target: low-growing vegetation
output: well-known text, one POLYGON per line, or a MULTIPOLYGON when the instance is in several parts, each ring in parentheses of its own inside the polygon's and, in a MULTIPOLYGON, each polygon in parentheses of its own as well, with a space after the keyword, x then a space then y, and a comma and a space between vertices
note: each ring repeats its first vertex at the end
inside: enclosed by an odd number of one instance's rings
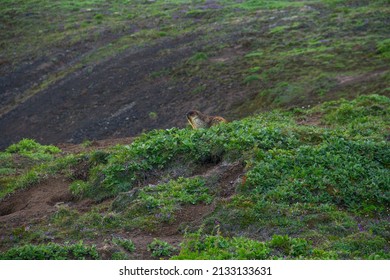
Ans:
POLYGON ((355 258, 380 259, 388 259, 390 255, 382 249, 386 242, 384 239, 376 238, 366 234, 359 234, 350 239, 344 239, 329 246, 325 249, 314 247, 311 242, 301 238, 292 238, 287 235, 273 235, 272 238, 264 242, 257 241, 243 237, 224 237, 219 234, 215 235, 205 235, 199 232, 187 235, 183 244, 182 244, 180 253, 172 259, 200 259, 207 260, 211 259, 218 260, 229 260, 233 259, 246 260, 273 259, 277 260, 296 259, 319 259, 323 260, 332 259, 355 258))
POLYGON ((167 242, 161 240, 155 239, 147 246, 149 251, 151 251, 151 255, 154 257, 160 257, 158 258, 165 257, 169 257, 173 255, 177 250, 174 246, 171 245, 167 242))
POLYGON ((130 253, 134 252, 136 248, 134 244, 131 240, 120 238, 113 238, 112 241, 115 245, 119 246, 126 250, 126 251, 130 253))
POLYGON ((68 244, 60 245, 55 243, 51 243, 43 245, 26 245, 18 247, 15 247, 3 253, 0 253, 0 259, 5 260, 60 260, 75 259, 79 260, 92 259, 99 259, 99 255, 95 247, 96 246, 91 246, 85 245, 81 242, 74 244, 68 244))
MULTIPOLYGON (((50 232, 58 238, 74 242, 81 239, 93 241, 99 235, 114 235, 111 243, 121 249, 110 254, 113 259, 129 258, 138 248, 132 241, 115 235, 124 230, 130 232, 136 230, 157 233, 164 227, 176 225, 178 232, 187 230, 179 252, 157 238, 148 247, 151 256, 158 258, 174 257, 183 259, 389 259, 389 225, 386 219, 390 212, 390 153, 388 137, 390 99, 384 96, 368 95, 349 101, 343 100, 328 102, 310 109, 279 110, 206 129, 195 130, 174 128, 165 130, 157 130, 144 134, 128 145, 119 145, 105 151, 92 151, 85 154, 56 156, 39 161, 19 175, 14 175, 6 187, 12 189, 16 186, 31 188, 49 176, 66 176, 70 191, 77 200, 92 199, 97 204, 86 212, 62 206, 51 218, 50 232), (227 199, 221 196, 221 189, 229 186, 220 184, 215 174, 201 171, 204 167, 227 166, 234 163, 245 165, 227 199), (214 204, 200 224, 177 220, 177 214, 188 206, 203 207, 214 204), (316 125, 310 125, 313 118, 316 125)), ((16 250, 40 251, 39 247, 23 247, 4 252, 4 258, 14 256, 16 250)), ((37 254, 37 258, 65 258, 64 254, 56 255, 56 251, 47 255, 37 254)), ((25 153, 13 147, 23 146, 24 140, 6 151, 2 157, 7 158, 12 149, 16 153, 25 153)), ((34 148, 45 152, 49 149, 34 142, 34 148)), ((42 236, 25 235, 28 240, 42 240, 42 236)), ((67 250, 66 257, 79 258, 67 250)), ((47 225, 36 226, 48 230, 47 225)), ((16 245, 24 240, 22 235, 16 245)))

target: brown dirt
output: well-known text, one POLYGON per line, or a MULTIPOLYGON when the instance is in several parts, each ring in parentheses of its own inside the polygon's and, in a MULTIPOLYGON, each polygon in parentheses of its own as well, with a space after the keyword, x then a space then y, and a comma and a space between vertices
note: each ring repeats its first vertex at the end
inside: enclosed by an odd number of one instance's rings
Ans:
POLYGON ((386 73, 389 70, 385 69, 387 70, 380 70, 374 71, 370 73, 366 73, 361 75, 353 76, 341 76, 337 77, 338 83, 339 81, 339 86, 345 86, 358 83, 366 82, 371 80, 381 75, 386 73))
POLYGON ((88 145, 73 144, 67 143, 62 143, 57 145, 62 151, 64 153, 76 154, 96 150, 103 150, 111 148, 116 145, 126 145, 131 144, 134 139, 133 137, 127 137, 125 138, 116 138, 112 139, 96 140, 91 141, 88 145))
POLYGON ((223 162, 207 170, 202 176, 213 182, 216 187, 216 191, 219 197, 226 199, 233 195, 235 192, 237 187, 242 184, 242 177, 245 173, 243 164, 240 162, 236 162, 232 164, 223 162))
POLYGON ((296 120, 299 125, 317 126, 323 126, 322 122, 322 113, 315 113, 313 114, 304 116, 303 118, 299 118, 296 120))
POLYGON ((69 191, 69 183, 62 177, 53 177, 55 178, 50 178, 33 187, 26 189, 19 190, 11 195, 3 199, 0 204, 0 235, 4 234, 4 231, 7 232, 11 229, 31 225, 46 219, 52 214, 57 211, 59 206, 66 204, 79 210, 82 211, 86 210, 92 203, 92 201, 86 200, 76 202, 69 191))

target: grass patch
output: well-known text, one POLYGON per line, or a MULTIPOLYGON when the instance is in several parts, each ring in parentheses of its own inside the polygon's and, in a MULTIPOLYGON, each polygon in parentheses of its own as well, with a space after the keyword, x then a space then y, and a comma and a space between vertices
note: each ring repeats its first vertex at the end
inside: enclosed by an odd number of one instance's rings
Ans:
POLYGON ((195 64, 208 59, 208 55, 206 53, 202 52, 199 52, 195 54, 190 58, 188 59, 188 63, 191 64, 195 64))
POLYGON ((52 145, 45 146, 38 143, 34 140, 30 139, 24 139, 17 143, 18 144, 13 144, 6 149, 5 151, 6 153, 17 154, 36 160, 45 159, 53 159, 52 155, 60 153, 61 151, 59 148, 52 145))

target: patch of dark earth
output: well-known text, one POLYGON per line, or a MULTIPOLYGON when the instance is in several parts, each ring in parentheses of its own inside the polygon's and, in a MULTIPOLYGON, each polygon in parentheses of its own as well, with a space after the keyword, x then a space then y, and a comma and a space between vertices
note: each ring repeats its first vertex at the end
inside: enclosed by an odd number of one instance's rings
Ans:
MULTIPOLYGON (((32 138, 44 144, 71 143, 79 143, 86 139, 93 140, 134 136, 146 131, 157 128, 185 127, 185 113, 189 110, 195 108, 201 109, 207 113, 227 111, 235 102, 239 102, 243 97, 243 93, 237 94, 240 84, 229 85, 229 89, 222 87, 209 88, 216 91, 207 98, 191 94, 192 88, 198 86, 196 78, 188 83, 178 82, 168 77, 153 79, 149 75, 156 72, 171 68, 184 62, 194 54, 203 48, 205 44, 211 44, 198 34, 190 34, 175 38, 168 38, 149 46, 128 51, 95 66, 92 72, 87 69, 81 69, 71 74, 28 99, 9 112, 0 117, 0 129, 2 136, 0 140, 0 150, 24 138, 32 138)), ((214 39, 216 43, 235 43, 244 33, 239 32, 214 39)))
POLYGON ((86 38, 85 40, 74 43, 70 43, 70 38, 65 39, 56 46, 51 47, 45 51, 45 53, 37 57, 32 53, 28 53, 26 58, 18 58, 22 62, 12 61, 9 59, 4 60, 0 67, 0 114, 2 114, 4 109, 16 102, 14 101, 23 98, 23 93, 30 88, 42 82, 50 74, 56 74, 70 66, 74 65, 99 48, 114 41, 122 36, 133 34, 137 28, 132 28, 124 32, 116 33, 109 29, 99 31, 99 41, 93 38, 86 38))

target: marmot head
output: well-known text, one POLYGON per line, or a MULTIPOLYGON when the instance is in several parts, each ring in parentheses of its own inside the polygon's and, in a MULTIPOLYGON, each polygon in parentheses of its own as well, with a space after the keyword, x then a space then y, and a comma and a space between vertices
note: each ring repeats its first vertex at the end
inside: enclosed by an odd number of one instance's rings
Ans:
POLYGON ((188 111, 186 115, 188 120, 192 119, 199 116, 200 115, 202 114, 198 111, 196 110, 190 110, 192 111, 188 111))
POLYGON ((186 116, 188 121, 193 128, 196 129, 200 127, 206 126, 204 124, 204 121, 201 116, 203 115, 200 111, 194 110, 190 110, 192 111, 187 112, 186 116))

